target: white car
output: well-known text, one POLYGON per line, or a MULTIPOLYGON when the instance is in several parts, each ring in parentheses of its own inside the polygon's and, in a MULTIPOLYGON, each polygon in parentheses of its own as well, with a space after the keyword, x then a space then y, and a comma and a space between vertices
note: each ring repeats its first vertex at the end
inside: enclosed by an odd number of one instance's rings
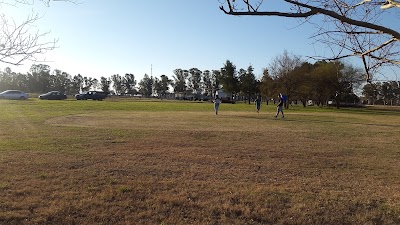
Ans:
POLYGON ((28 94, 25 93, 21 91, 17 90, 7 90, 5 91, 0 93, 0 99, 10 99, 23 100, 28 98, 29 97, 28 94))

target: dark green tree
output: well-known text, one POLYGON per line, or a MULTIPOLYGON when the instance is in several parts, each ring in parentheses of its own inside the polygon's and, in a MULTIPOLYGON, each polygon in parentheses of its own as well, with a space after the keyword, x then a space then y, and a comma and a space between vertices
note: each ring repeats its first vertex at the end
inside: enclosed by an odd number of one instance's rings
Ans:
POLYGON ((0 90, 15 89, 16 89, 15 86, 17 84, 13 84, 15 83, 15 79, 16 73, 14 72, 12 72, 11 68, 7 67, 5 70, 0 73, 0 90))
POLYGON ((340 102, 350 103, 354 102, 355 98, 354 90, 357 86, 358 88, 364 80, 365 75, 360 69, 356 68, 349 64, 344 63, 339 61, 334 61, 336 62, 332 62, 338 70, 336 74, 336 78, 333 84, 335 91, 334 97, 335 99, 337 109, 340 107, 340 102))
POLYGON ((212 70, 211 81, 213 87, 212 94, 213 97, 216 92, 216 90, 222 89, 221 88, 221 77, 222 75, 221 70, 212 70))
POLYGON ((176 69, 172 72, 174 73, 173 79, 174 78, 173 88, 175 93, 185 94, 187 90, 187 85, 186 83, 188 74, 183 70, 181 69, 176 69))
MULTIPOLYGON (((63 93, 67 93, 71 84, 71 76, 67 73, 57 69, 55 70, 54 70, 52 75, 51 76, 51 89, 59 91, 63 93)), ((74 94, 73 92, 72 94, 74 94)))
POLYGON ((257 81, 254 74, 254 69, 251 65, 246 69, 248 70, 240 69, 239 74, 239 84, 241 93, 243 93, 248 99, 248 103, 251 104, 251 97, 256 94, 259 90, 257 90, 257 81))
POLYGON ((143 78, 139 83, 139 91, 144 97, 148 98, 152 96, 153 92, 153 87, 154 81, 153 77, 149 77, 146 73, 143 78))
POLYGON ((301 66, 297 67, 292 71, 289 73, 292 79, 292 80, 296 82, 293 89, 292 88, 293 95, 293 99, 300 100, 303 105, 303 107, 306 107, 307 102, 312 96, 312 86, 311 73, 313 69, 313 65, 307 62, 304 62, 301 66))
POLYGON ((226 92, 232 94, 231 98, 232 97, 237 94, 240 90, 239 83, 238 75, 237 74, 236 67, 231 61, 227 60, 222 69, 221 67, 221 74, 219 78, 219 81, 222 86, 222 89, 226 92))
POLYGON ((202 82, 201 84, 202 78, 202 71, 196 68, 192 68, 188 70, 189 74, 189 78, 188 76, 189 86, 192 91, 193 96, 194 95, 196 99, 199 99, 201 94, 201 90, 202 82))
POLYGON ((213 87, 213 81, 211 72, 208 70, 204 70, 203 72, 202 83, 203 95, 207 97, 212 97, 213 87))
POLYGON ((267 68, 264 68, 263 73, 263 75, 261 79, 260 89, 261 95, 267 98, 267 103, 268 105, 268 100, 272 98, 270 97, 274 97, 274 93, 277 93, 277 85, 274 79, 271 77, 267 68))
POLYGON ((171 81, 166 75, 162 75, 161 74, 160 79, 156 78, 154 80, 154 89, 155 91, 158 95, 160 99, 166 98, 165 97, 165 96, 168 92, 169 88, 172 83, 172 79, 171 81))
POLYGON ((119 74, 115 74, 111 76, 111 80, 113 85, 112 85, 116 94, 119 95, 123 93, 124 91, 123 76, 122 78, 119 74))
POLYGON ((395 81, 386 81, 382 83, 381 88, 381 94, 382 100, 383 100, 385 105, 390 103, 390 105, 393 105, 393 101, 396 99, 396 94, 397 82, 395 81))
POLYGON ((130 94, 136 94, 136 92, 135 87, 137 82, 136 82, 134 74, 130 74, 126 73, 123 79, 123 88, 125 92, 125 93, 130 94))
POLYGON ((108 93, 110 92, 110 87, 112 82, 110 78, 107 78, 103 76, 100 79, 100 87, 103 92, 108 93))
POLYGON ((376 83, 368 83, 364 85, 362 89, 362 93, 368 100, 368 104, 370 104, 374 105, 376 100, 378 100, 380 95, 380 85, 382 85, 378 82, 376 83))
POLYGON ((98 82, 99 81, 95 78, 89 77, 84 76, 86 77, 83 77, 83 86, 81 88, 82 91, 88 91, 94 87, 98 82))
POLYGON ((72 78, 71 83, 70 89, 70 93, 78 93, 82 91, 81 86, 82 88, 83 83, 83 79, 82 75, 78 74, 79 75, 76 75, 72 78))
POLYGON ((30 70, 31 74, 29 74, 28 83, 29 81, 30 92, 39 93, 45 93, 49 91, 51 87, 50 82, 50 66, 43 64, 35 64, 31 66, 30 70))
POLYGON ((335 66, 333 63, 329 63, 325 61, 319 61, 314 64, 314 68, 311 73, 312 98, 318 106, 323 106, 332 96, 335 92, 335 87, 334 89, 333 83, 335 83, 336 75, 337 71, 335 66))

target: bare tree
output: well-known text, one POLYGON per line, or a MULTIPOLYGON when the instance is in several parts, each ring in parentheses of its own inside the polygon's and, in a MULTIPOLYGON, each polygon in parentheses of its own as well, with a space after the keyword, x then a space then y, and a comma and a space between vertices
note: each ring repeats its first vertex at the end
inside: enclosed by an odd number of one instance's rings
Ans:
POLYGON ((316 26, 316 32, 312 36, 315 40, 327 45, 331 50, 332 54, 328 57, 324 56, 309 56, 318 60, 335 60, 350 57, 361 57, 368 81, 372 78, 371 74, 381 67, 388 65, 400 65, 400 53, 399 49, 400 39, 400 33, 393 26, 393 21, 398 21, 399 17, 397 12, 391 12, 400 6, 400 1, 388 0, 384 1, 380 0, 281 0, 284 4, 279 6, 280 11, 274 11, 273 7, 277 5, 276 2, 272 3, 262 0, 224 0, 220 8, 225 14, 240 16, 244 15, 251 16, 275 16, 293 18, 297 18, 304 22, 308 22, 316 26), (285 5, 287 9, 281 9, 285 5))
MULTIPOLYGON (((13 7, 17 7, 21 4, 32 5, 36 2, 33 0, 0 0, 0 62, 15 65, 20 65, 26 60, 36 61, 38 55, 43 54, 50 50, 52 50, 56 47, 57 39, 47 40, 46 39, 50 31, 42 32, 38 30, 33 30, 34 25, 40 18, 39 14, 33 13, 27 16, 25 20, 19 23, 15 22, 15 20, 6 15, 3 11, 5 5, 13 7)), ((48 6, 52 0, 51 0, 39 0, 48 6)), ((54 1, 70 1, 68 0, 53 0, 54 1)))

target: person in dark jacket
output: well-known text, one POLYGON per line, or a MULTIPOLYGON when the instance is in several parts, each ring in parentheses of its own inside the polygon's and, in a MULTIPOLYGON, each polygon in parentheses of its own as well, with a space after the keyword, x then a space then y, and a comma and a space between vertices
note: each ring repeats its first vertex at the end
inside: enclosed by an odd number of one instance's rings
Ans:
POLYGON ((258 95, 255 101, 254 100, 256 107, 256 111, 258 114, 261 106, 261 97, 262 96, 258 95))
POLYGON ((275 116, 275 118, 277 118, 279 114, 280 111, 282 114, 282 118, 284 118, 283 105, 284 103, 283 98, 281 93, 279 96, 278 94, 279 101, 277 107, 277 112, 275 116))

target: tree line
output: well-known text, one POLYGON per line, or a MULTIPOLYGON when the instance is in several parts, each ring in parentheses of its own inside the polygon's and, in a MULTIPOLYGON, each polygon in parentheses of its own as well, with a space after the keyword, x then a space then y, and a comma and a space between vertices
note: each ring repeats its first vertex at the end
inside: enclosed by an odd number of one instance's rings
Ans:
POLYGON ((383 82, 369 83, 363 86, 363 95, 367 98, 368 104, 372 104, 372 105, 376 104, 391 105, 399 105, 400 103, 400 81, 385 81, 383 82))
MULTIPOLYGON (((305 107, 308 100, 312 100, 317 105, 326 105, 329 100, 333 100, 339 107, 339 103, 350 103, 359 102, 359 97, 353 92, 360 89, 365 80, 365 74, 362 70, 342 61, 317 61, 313 63, 302 60, 300 56, 290 54, 286 50, 280 55, 276 56, 264 70, 260 79, 257 78, 251 65, 246 68, 237 69, 233 62, 227 60, 220 69, 202 71, 197 68, 185 69, 175 69, 171 78, 166 75, 155 77, 146 74, 138 83, 131 72, 124 75, 115 74, 109 77, 94 78, 80 75, 71 75, 58 69, 51 71, 49 66, 44 64, 32 65, 28 73, 16 73, 7 68, 0 74, 0 90, 17 89, 31 93, 43 93, 54 90, 60 91, 70 95, 91 90, 100 90, 117 95, 133 95, 140 94, 145 97, 154 97, 165 98, 167 94, 173 93, 183 99, 209 99, 214 97, 215 91, 221 89, 233 99, 251 101, 259 94, 266 100, 274 99, 280 92, 288 97, 287 103, 295 101, 301 102, 305 107)), ((394 81, 381 83, 370 83, 363 86, 363 94, 372 100, 399 101, 399 82, 394 81)))
MULTIPOLYGON (((117 95, 131 95, 140 94, 146 97, 157 96, 161 98, 165 97, 169 93, 174 93, 184 98, 201 99, 206 97, 211 98, 215 92, 223 87, 229 88, 231 83, 229 79, 227 71, 217 70, 206 70, 202 71, 197 68, 185 69, 174 69, 172 79, 165 75, 158 77, 154 77, 147 74, 137 83, 134 74, 130 73, 123 75, 115 74, 109 77, 101 77, 99 79, 81 75, 72 75, 58 69, 51 71, 50 66, 43 64, 37 65, 32 65, 29 72, 25 73, 17 73, 8 68, 0 72, 0 90, 16 89, 30 93, 44 93, 55 90, 71 95, 81 92, 92 90, 101 90, 105 92, 117 95)), ((240 70, 244 74, 238 81, 241 85, 244 94, 248 92, 249 87, 253 89, 252 93, 256 92, 253 86, 256 82, 252 65, 246 70, 240 70)), ((233 64, 227 60, 227 68, 233 64)), ((233 94, 239 95, 239 90, 233 94)))

